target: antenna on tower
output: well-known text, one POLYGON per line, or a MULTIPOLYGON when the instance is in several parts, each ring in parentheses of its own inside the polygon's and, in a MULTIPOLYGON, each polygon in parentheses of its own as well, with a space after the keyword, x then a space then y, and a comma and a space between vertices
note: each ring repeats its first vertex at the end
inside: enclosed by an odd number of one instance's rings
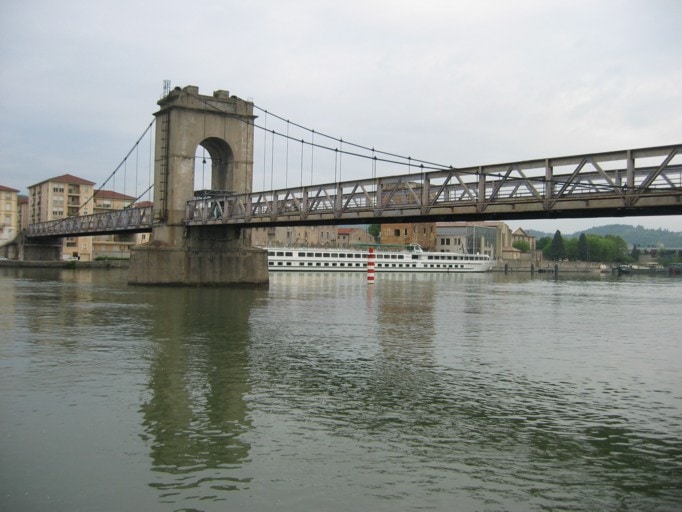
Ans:
POLYGON ((161 97, 167 97, 170 92, 171 87, 171 83, 170 80, 164 80, 163 83, 163 96, 161 97))

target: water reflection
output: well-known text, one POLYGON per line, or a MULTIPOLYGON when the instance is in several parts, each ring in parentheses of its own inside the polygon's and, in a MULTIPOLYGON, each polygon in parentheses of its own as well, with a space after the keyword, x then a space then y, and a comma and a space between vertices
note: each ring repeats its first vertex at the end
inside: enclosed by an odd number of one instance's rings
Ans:
POLYGON ((249 340, 248 318, 255 292, 250 290, 171 288, 156 296, 149 313, 152 323, 148 336, 153 340, 149 384, 150 397, 142 407, 146 437, 150 443, 153 468, 161 476, 149 485, 159 489, 163 498, 172 502, 187 489, 203 488, 200 492, 204 499, 221 499, 219 491, 243 488, 250 480, 240 469, 249 456, 250 444, 242 439, 251 426, 244 397, 250 390, 248 371, 247 348, 249 340))
MULTIPOLYGON (((447 279, 378 279, 372 292, 364 291, 364 280, 342 277, 334 285, 322 277, 275 280, 273 299, 267 306, 271 322, 255 321, 252 360, 261 384, 266 383, 269 391, 255 396, 260 408, 289 420, 300 415, 306 423, 288 423, 290 431, 279 433, 278 450, 296 452, 300 438, 315 455, 307 464, 328 456, 334 460, 337 478, 351 481, 368 495, 408 501, 408 496, 473 496, 477 501, 508 509, 552 509, 559 503, 581 503, 577 510, 605 509, 627 498, 644 507, 671 506, 681 498, 677 488, 682 448, 673 431, 679 433, 679 417, 669 417, 641 399, 641 391, 631 382, 620 382, 617 371, 601 378, 589 356, 573 349, 563 332, 542 329, 544 317, 573 324, 583 298, 582 284, 550 281, 503 281, 503 276, 451 276, 447 279), (360 463, 324 450, 320 437, 351 441, 343 445, 360 463), (580 359, 583 371, 573 370, 563 378, 564 357, 580 359), (648 421, 655 419, 655 429, 620 411, 640 410, 648 421), (566 297, 578 292, 578 300, 553 302, 559 285, 566 297), (621 387, 616 394, 598 384, 602 378, 621 387), (306 334, 293 319, 302 317, 312 333, 306 334), (397 493, 395 482, 410 490, 408 494, 397 493), (329 329, 333 341, 319 337, 329 329), (608 490, 603 497, 593 492, 595 488, 608 490), (335 309, 343 306, 343 322, 335 309)), ((583 329, 598 333, 601 320, 582 318, 583 329)), ((627 333, 613 333, 616 341, 627 333)))
POLYGON ((682 501, 682 424, 678 303, 682 281, 546 278, 513 275, 381 276, 370 290, 363 275, 282 275, 273 277, 268 291, 131 287, 106 275, 52 274, 0 282, 0 321, 7 333, 0 343, 0 426, 1 478, 9 492, 0 496, 2 510, 54 509, 87 510, 110 504, 112 509, 179 510, 364 510, 678 510, 682 501), (127 489, 125 497, 115 492, 112 481, 127 489))

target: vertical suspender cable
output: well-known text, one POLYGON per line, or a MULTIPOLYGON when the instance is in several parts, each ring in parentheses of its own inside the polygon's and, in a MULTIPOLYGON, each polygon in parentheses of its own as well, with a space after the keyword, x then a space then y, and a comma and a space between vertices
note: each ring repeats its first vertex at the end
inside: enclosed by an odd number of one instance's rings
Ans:
POLYGON ((303 188, 303 171, 304 163, 303 165, 304 157, 304 139, 301 139, 301 155, 300 176, 300 187, 303 188))
POLYGON ((310 171, 311 173, 311 178, 310 183, 312 186, 313 182, 313 176, 314 156, 314 141, 315 129, 311 130, 311 167, 310 171))
POLYGON ((289 153, 289 122, 287 119, 286 145, 286 153, 285 174, 285 188, 288 188, 288 175, 289 153))
POLYGON ((339 162, 339 181, 342 181, 342 164, 343 146, 343 142, 342 138, 339 139, 340 143, 340 147, 339 162))
POLYGON ((334 181, 336 184, 337 180, 337 163, 339 158, 338 149, 339 148, 335 148, 334 151, 335 151, 334 174, 334 181))
POLYGON ((149 148, 149 154, 148 177, 148 197, 147 199, 150 203, 152 200, 151 191, 152 179, 152 175, 153 149, 153 137, 150 131, 149 148))
POLYGON ((272 132, 271 153, 271 163, 270 190, 274 190, 273 180, 274 174, 274 143, 275 131, 273 128, 272 132))
POLYGON ((136 155, 135 176, 135 196, 137 199, 138 195, 138 177, 139 157, 139 145, 138 143, 136 150, 136 155))
POLYGON ((265 191, 266 189, 266 158, 267 136, 267 115, 268 113, 266 109, 264 119, 264 137, 263 160, 263 186, 262 190, 265 191))

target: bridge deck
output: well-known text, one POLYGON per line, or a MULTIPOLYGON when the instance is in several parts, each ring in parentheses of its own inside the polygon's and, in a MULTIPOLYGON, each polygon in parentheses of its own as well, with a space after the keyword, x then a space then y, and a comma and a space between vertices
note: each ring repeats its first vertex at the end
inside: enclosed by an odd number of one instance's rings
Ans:
MULTIPOLYGON (((185 221, 188 226, 213 225, 255 226, 309 224, 337 224, 448 220, 498 220, 520 218, 545 218, 682 214, 682 144, 668 146, 526 161, 460 169, 452 168, 418 174, 401 175, 243 194, 213 194, 188 200, 185 221)), ((75 236, 152 230, 152 208, 142 208, 65 219, 29 226, 29 236, 75 236)))

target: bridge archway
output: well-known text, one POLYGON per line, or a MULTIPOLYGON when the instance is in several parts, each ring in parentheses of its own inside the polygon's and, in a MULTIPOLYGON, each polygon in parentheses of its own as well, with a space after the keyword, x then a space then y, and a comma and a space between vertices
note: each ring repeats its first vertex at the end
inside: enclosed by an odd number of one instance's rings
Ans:
POLYGON ((230 178, 234 172, 234 153, 231 147, 225 140, 215 137, 210 137, 200 142, 195 152, 194 185, 195 195, 198 191, 215 190, 233 192, 229 188, 230 178))

